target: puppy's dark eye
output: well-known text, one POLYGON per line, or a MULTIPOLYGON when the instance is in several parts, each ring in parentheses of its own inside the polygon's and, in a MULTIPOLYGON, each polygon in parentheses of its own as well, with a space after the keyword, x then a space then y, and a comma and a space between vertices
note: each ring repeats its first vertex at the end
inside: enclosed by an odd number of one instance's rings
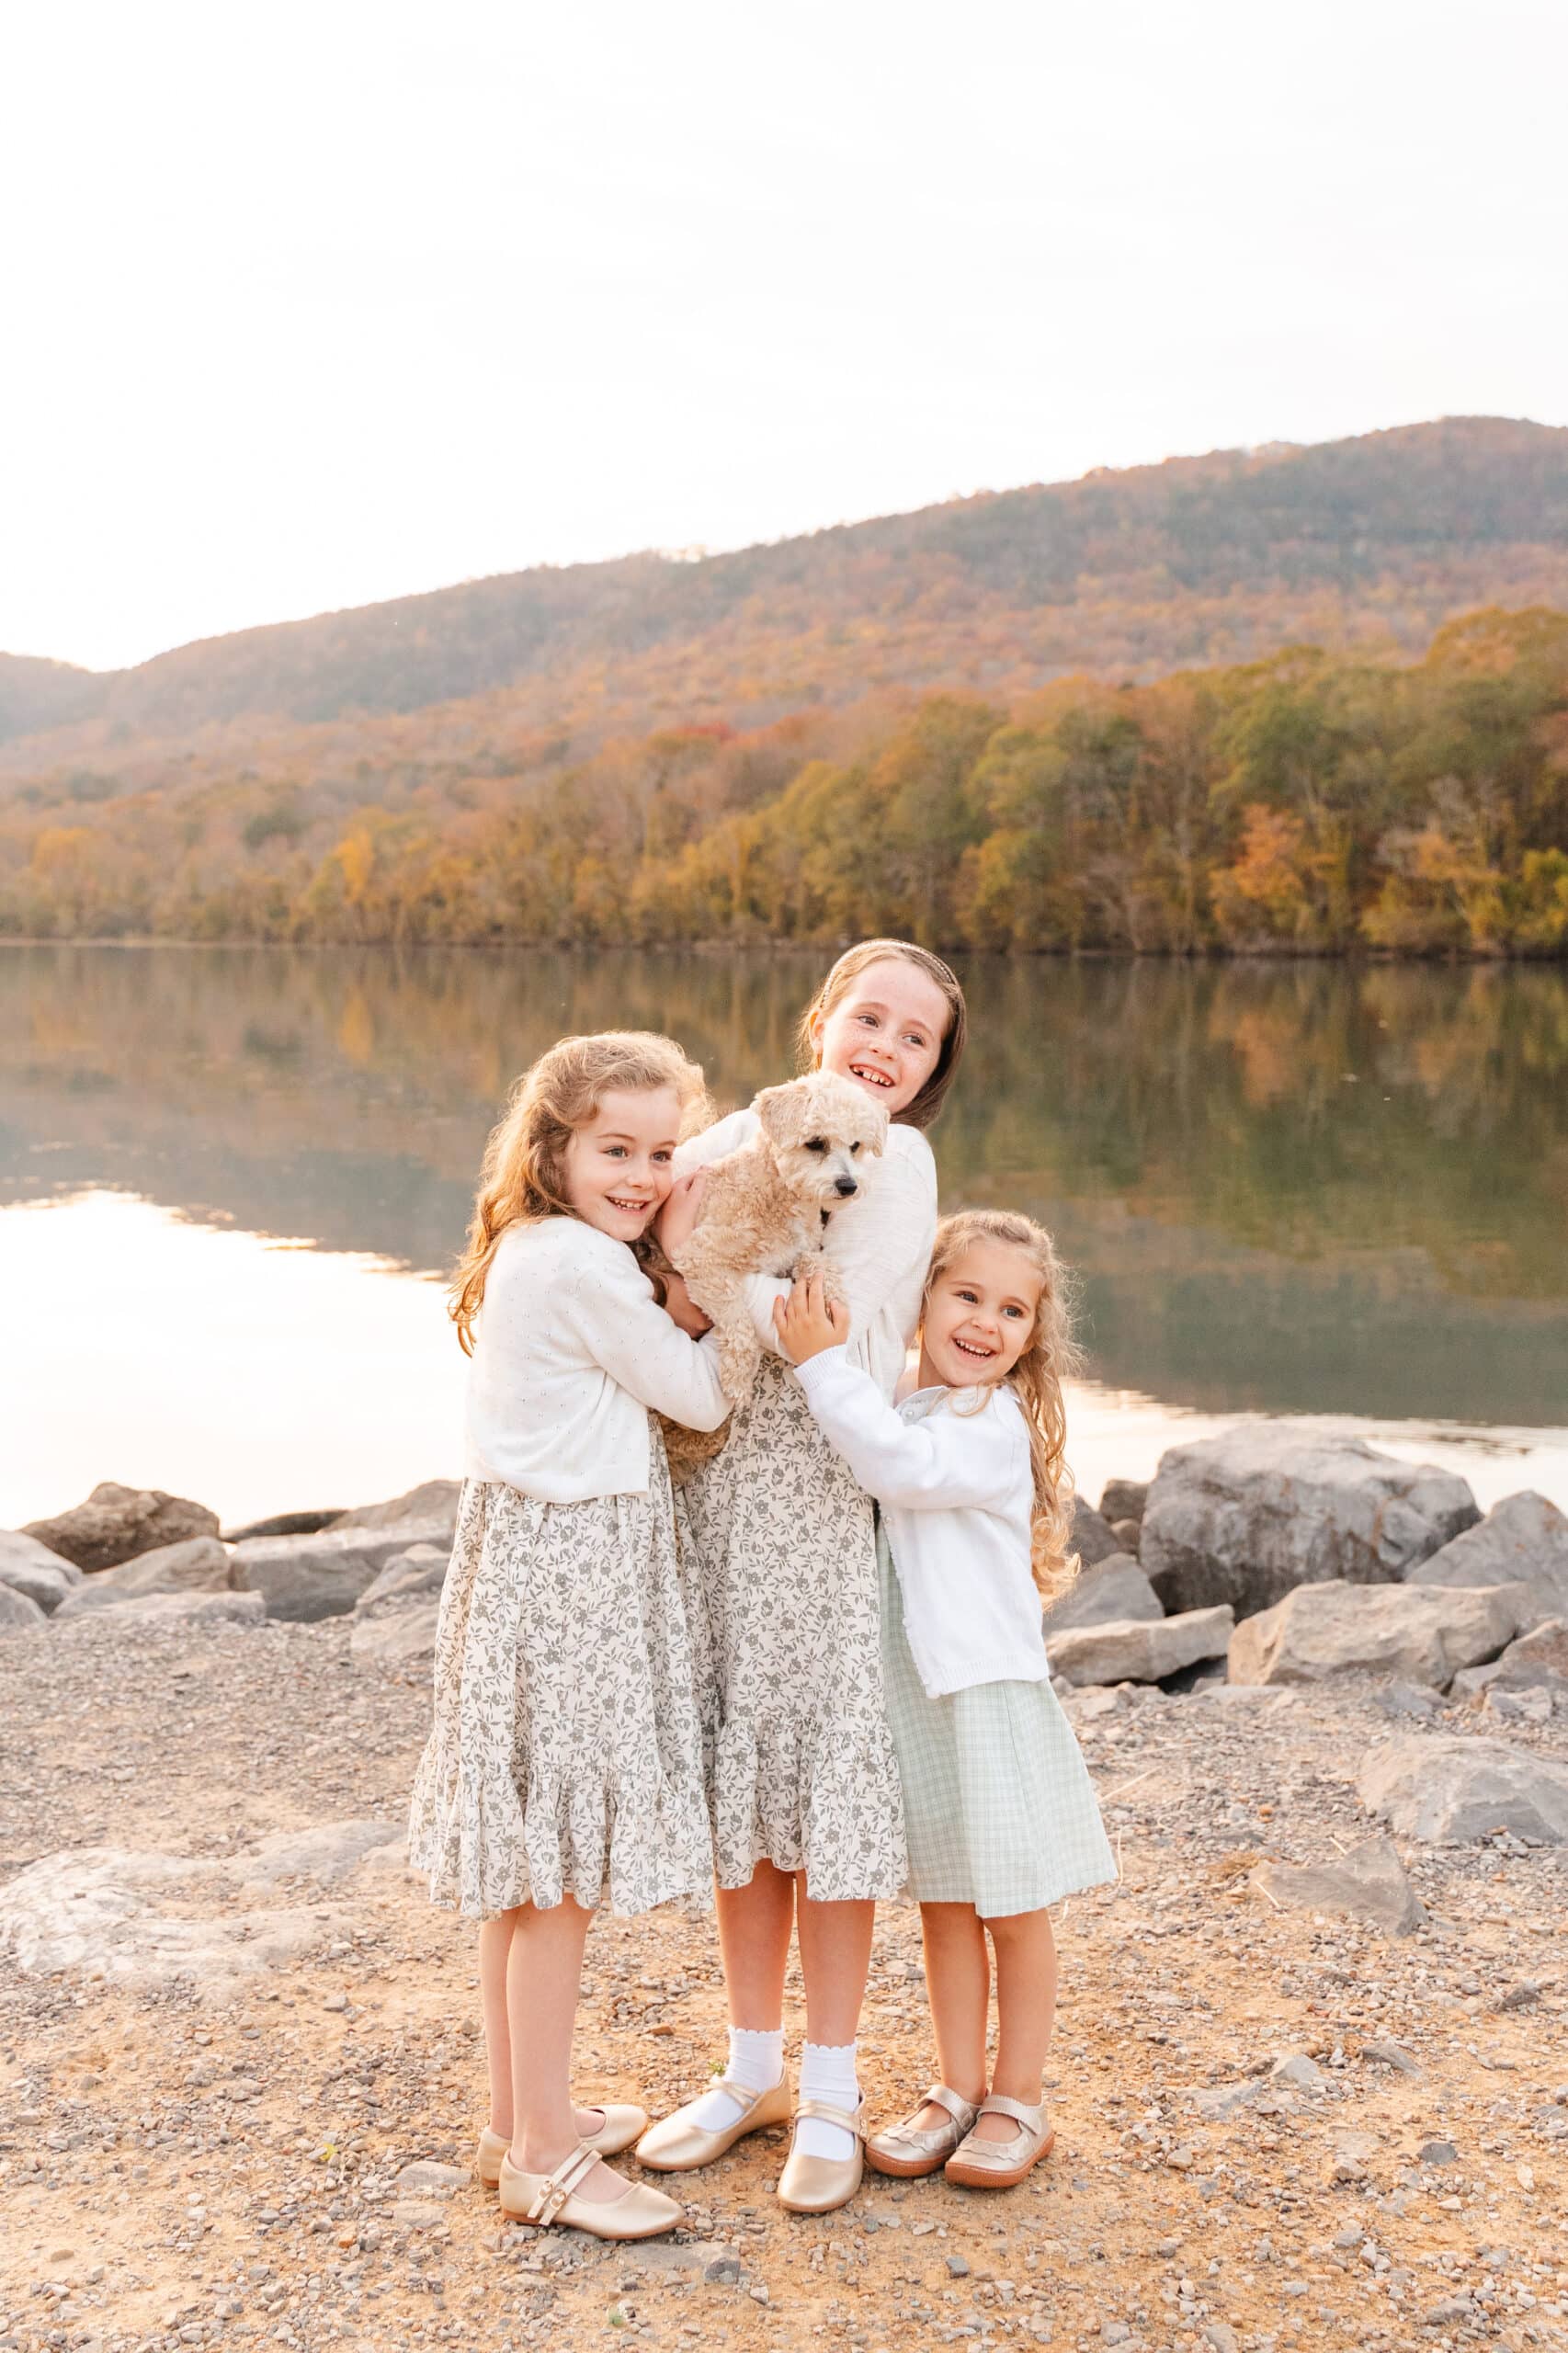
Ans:
POLYGON ((803 1148, 812 1153, 820 1154, 825 1153, 827 1146, 824 1139, 813 1138, 806 1140, 803 1148))
POLYGON ((851 1156, 857 1156, 859 1153, 861 1149, 861 1145, 859 1142, 853 1142, 850 1147, 850 1153, 851 1156))

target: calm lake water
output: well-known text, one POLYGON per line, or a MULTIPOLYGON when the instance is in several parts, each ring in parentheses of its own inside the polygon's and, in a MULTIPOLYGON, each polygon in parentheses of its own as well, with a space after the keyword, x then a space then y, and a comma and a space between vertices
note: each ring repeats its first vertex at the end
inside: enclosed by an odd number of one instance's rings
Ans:
MULTIPOLYGON (((0 947, 0 1526, 63 1507, 105 1477, 198 1495, 228 1518, 371 1499, 456 1468, 462 1368, 436 1279, 460 1245, 483 1139, 512 1076, 561 1031, 626 1024, 671 1030, 704 1064, 722 1106, 790 1073, 792 1024, 822 960, 798 957, 0 947)), ((1089 1495, 1112 1472, 1147 1476, 1165 1446, 1246 1414, 1314 1415, 1464 1470, 1483 1500, 1532 1483, 1568 1506, 1568 984, 1562 971, 976 961, 967 969, 975 1043, 934 1138, 945 1201, 1016 1204, 1050 1223, 1080 1277, 1091 1377, 1074 1397, 1073 1458, 1089 1495)))

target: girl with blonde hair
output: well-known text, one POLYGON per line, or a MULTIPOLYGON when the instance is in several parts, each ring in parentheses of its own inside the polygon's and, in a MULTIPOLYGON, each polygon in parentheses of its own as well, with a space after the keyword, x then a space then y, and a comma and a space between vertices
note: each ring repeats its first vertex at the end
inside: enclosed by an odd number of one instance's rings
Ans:
POLYGON ((938 1230, 923 1299, 918 1373, 891 1406, 848 1355, 844 1312, 824 1303, 819 1280, 799 1285, 777 1312, 778 1332, 819 1427, 881 1508, 879 1539, 887 1705, 903 1784, 910 1862, 908 1893, 920 1903, 927 1982, 942 2078, 908 2117, 867 2143, 868 2160, 881 2172, 908 2178, 944 2168, 949 2179, 971 2188, 1009 2188, 1048 2154, 1054 2137, 1042 2103, 1042 2075, 1054 2014, 1057 1961, 1048 1905, 1115 1877, 1114 1863, 1077 1744, 1051 1688, 1040 1617, 1075 1575, 1062 1382, 1074 1361, 1062 1271, 1049 1234, 1022 1215, 980 1210, 948 1218, 938 1230), (995 1955, 998 2036, 994 2078, 986 2086, 991 1940, 995 1955))
POLYGON ((409 1859, 428 1879, 433 1901, 477 1917, 491 2107, 476 2165, 510 2216, 630 2240, 674 2227, 681 2209, 650 2186, 631 2184, 601 2161, 631 2144, 649 2120, 640 2106, 575 2107, 570 2090, 571 2050, 586 1928, 602 1900, 624 1915, 707 1889, 711 1870, 694 1650, 680 1580, 668 1471, 655 1412, 697 1429, 715 1429, 726 1415, 715 1345, 680 1329, 640 1262, 655 1213, 693 1222, 700 1185, 675 1179, 676 1143, 707 1106, 700 1072, 670 1040, 636 1031, 563 1039, 524 1074, 487 1148, 467 1247, 454 1278, 451 1312, 470 1362, 466 1476, 437 1628, 432 1728, 412 1793, 409 1859))
MULTIPOLYGON (((677 1493, 683 1553, 704 1599, 712 1667, 705 1702, 717 1911, 730 2018, 728 2063, 713 2088, 653 2126, 637 2146, 642 2164, 670 2173, 706 2165, 752 2131, 794 2120, 777 2195, 790 2210, 816 2212, 844 2204, 861 2181, 864 2128, 855 2052, 877 1899, 899 1893, 907 1865, 897 1768, 884 1707, 873 1503, 820 1432, 779 1345, 772 1316, 789 1284, 756 1277, 749 1286, 754 1321, 767 1352, 749 1397, 736 1407, 726 1448, 677 1493), (783 1995, 791 1936, 797 1929, 807 2013, 797 2101, 784 2067, 783 1995)), ((846 1351, 882 1396, 892 1397, 915 1327, 937 1219, 936 1167, 924 1131, 941 1105, 964 1048, 967 1018, 960 983, 943 961, 912 942, 883 938, 862 941, 837 960, 801 1017, 799 1060, 858 1086, 890 1116, 888 1141, 864 1195, 834 1214, 824 1244, 847 1302, 846 1351)), ((697 1166, 748 1143, 758 1131, 751 1108, 724 1120, 683 1148, 681 1166, 697 1166)))

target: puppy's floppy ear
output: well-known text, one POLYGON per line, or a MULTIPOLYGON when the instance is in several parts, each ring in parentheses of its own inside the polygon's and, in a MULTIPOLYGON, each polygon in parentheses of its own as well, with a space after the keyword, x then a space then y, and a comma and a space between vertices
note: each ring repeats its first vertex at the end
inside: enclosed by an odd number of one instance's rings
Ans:
POLYGON ((865 1146, 874 1154, 880 1154, 885 1147, 890 1124, 887 1112, 880 1105, 874 1103, 868 1105, 868 1113, 861 1140, 865 1146))
POLYGON ((757 1112, 762 1131, 769 1142, 777 1146, 786 1146, 799 1140, 800 1101, 800 1082, 788 1082, 763 1090, 756 1097, 754 1106, 757 1112))

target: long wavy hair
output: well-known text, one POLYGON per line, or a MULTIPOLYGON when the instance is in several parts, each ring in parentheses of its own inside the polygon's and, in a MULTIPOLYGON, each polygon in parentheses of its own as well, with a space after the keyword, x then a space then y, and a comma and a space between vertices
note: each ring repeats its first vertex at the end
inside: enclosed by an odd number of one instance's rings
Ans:
POLYGON ((797 1031, 798 1063, 802 1072, 816 1068, 819 1057, 812 1030, 818 1016, 829 1016, 846 995, 851 983, 876 961, 896 959, 909 963, 936 983, 946 1000, 949 1013, 934 1069, 911 1103, 894 1117, 897 1122, 924 1130, 934 1120, 956 1073, 967 1041, 967 1009, 962 988, 952 970, 942 959, 917 944, 884 937, 858 942, 837 958, 804 1011, 797 1031))
MULTIPOLYGON (((638 1031, 609 1031, 560 1040, 516 1081, 504 1115, 489 1136, 466 1245, 450 1281, 449 1310, 464 1353, 472 1355, 474 1321, 482 1305, 489 1269, 502 1236, 514 1226, 576 1213, 566 1195, 563 1163, 572 1134, 592 1119, 606 1093, 674 1089, 680 1104, 682 1138, 707 1124, 711 1113, 702 1072, 674 1040, 658 1034, 638 1031)), ((650 1235, 631 1246, 642 1263, 657 1266, 657 1247, 650 1235)))
MULTIPOLYGON (((1040 1281, 1040 1299, 1028 1341, 1006 1379, 1023 1406, 1028 1429, 1033 1491, 1031 1524, 1031 1571, 1045 1608, 1061 1599, 1079 1573, 1079 1556, 1071 1551, 1074 1485, 1065 1457, 1065 1406, 1062 1383, 1079 1369, 1080 1358, 1073 1339, 1069 1279, 1048 1232, 1020 1212, 970 1209, 947 1217, 937 1228, 925 1296, 927 1301, 934 1284, 972 1244, 983 1241, 1018 1249, 1040 1281)), ((986 1392, 975 1410, 983 1410, 990 1396, 986 1392)))

